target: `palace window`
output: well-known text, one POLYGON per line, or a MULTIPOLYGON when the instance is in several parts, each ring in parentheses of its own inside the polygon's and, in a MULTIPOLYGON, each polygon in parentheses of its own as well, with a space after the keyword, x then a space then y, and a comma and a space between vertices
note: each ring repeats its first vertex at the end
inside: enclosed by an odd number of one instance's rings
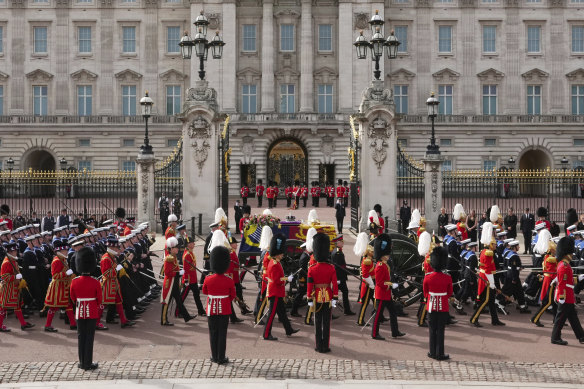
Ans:
POLYGON ((136 114, 137 101, 136 100, 136 85, 122 85, 122 112, 123 116, 135 116, 136 114))
POLYGON ((394 85, 394 100, 396 111, 396 113, 404 114, 408 114, 408 85, 394 85))
POLYGON ((485 25, 483 28, 483 53, 496 53, 496 26, 489 25, 485 25))
POLYGON ((295 113, 295 84, 281 84, 280 87, 280 113, 295 113))
POLYGON ((132 160, 124 160, 126 161, 122 161, 122 171, 133 172, 136 170, 136 162, 132 160))
POLYGON ((332 51, 332 24, 323 24, 318 26, 319 38, 319 42, 318 51, 324 51, 328 52, 332 51))
POLYGON ((571 95, 572 115, 584 115, 584 85, 572 85, 571 90, 571 95))
POLYGON ((243 32, 243 52, 256 52, 256 25, 252 24, 244 24, 242 28, 243 32))
POLYGON ((92 115, 92 85, 81 85, 77 87, 77 98, 78 106, 77 104, 78 111, 78 115, 83 116, 87 116, 92 115))
POLYGON ((497 115, 497 85, 483 85, 482 101, 483 103, 483 115, 497 115))
POLYGON ((397 51, 399 53, 407 53, 408 49, 408 26, 395 26, 394 31, 395 36, 400 43, 400 44, 397 51))
POLYGON ((167 27, 167 53, 179 53, 180 51, 179 43, 181 38, 180 31, 180 27, 178 26, 169 26, 171 27, 167 27))
POLYGON ((33 42, 34 40, 33 46, 35 54, 47 54, 47 42, 48 36, 47 38, 48 31, 47 27, 33 27, 33 42))
POLYGON ((78 27, 78 49, 79 53, 92 53, 91 31, 91 27, 85 26, 81 26, 83 27, 78 27))
POLYGON ((122 145, 124 147, 134 147, 135 145, 135 139, 131 138, 125 138, 124 140, 123 138, 122 145))
POLYGON ((243 84, 242 87, 242 113, 249 114, 253 114, 257 113, 257 85, 253 84, 243 84))
POLYGON ((282 24, 280 27, 280 51, 294 51, 295 48, 294 43, 294 24, 282 24))
POLYGON ((122 48, 123 53, 136 53, 136 26, 122 26, 123 43, 122 48))
POLYGON ((333 84, 323 84, 318 86, 318 113, 324 114, 329 113, 333 113, 333 84))
POLYGON ((91 171, 92 169, 92 164, 90 160, 81 160, 79 161, 78 162, 78 170, 82 172, 82 171, 86 170, 87 171, 91 171))
POLYGON ((438 113, 441 115, 452 115, 453 111, 453 85, 439 85, 438 90, 438 99, 440 103, 438 107, 438 113))
POLYGON ((527 26, 527 53, 541 53, 541 26, 527 26))
POLYGON ((438 49, 439 53, 452 53, 452 26, 439 26, 439 42, 438 49))
POLYGON ((493 171, 495 168, 496 170, 496 161, 490 160, 484 160, 483 163, 483 170, 488 171, 493 171))
POLYGON ((78 142, 79 147, 89 147, 91 146, 91 142, 90 138, 80 138, 78 142))
POLYGON ((34 115, 47 115, 48 109, 48 86, 33 86, 33 111, 34 115))
POLYGON ((541 86, 537 85, 528 85, 527 88, 527 113, 531 115, 541 115, 541 86))
POLYGON ((572 26, 572 52, 575 53, 583 53, 584 51, 584 26, 580 25, 576 26, 572 26))
POLYGON ((177 114, 181 112, 181 86, 177 85, 170 85, 166 87, 166 115, 173 115, 177 114))

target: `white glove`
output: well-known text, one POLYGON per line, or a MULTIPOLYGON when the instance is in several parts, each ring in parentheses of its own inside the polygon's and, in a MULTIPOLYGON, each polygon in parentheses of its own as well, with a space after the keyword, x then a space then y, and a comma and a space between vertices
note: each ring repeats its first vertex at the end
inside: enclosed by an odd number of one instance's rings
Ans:
POLYGON ((66 271, 66 275, 69 276, 73 274, 73 270, 70 269, 66 271))
POLYGON ((337 284, 340 285, 341 283, 341 281, 339 280, 337 280, 337 284))
POLYGON ((313 302, 311 301, 309 301, 308 304, 309 307, 313 307, 313 302))
POLYGON ((184 274, 184 270, 180 270, 179 273, 180 276, 183 276, 184 274))
POLYGON ((119 265, 116 266, 116 271, 120 271, 123 267, 123 266, 119 264, 119 265))
POLYGON ((287 277, 289 283, 291 283, 293 281, 294 277, 294 275, 289 275, 288 278, 287 277))
POLYGON ((559 299, 558 302, 560 304, 564 304, 565 303, 565 299, 559 299))
POLYGON ((396 289, 400 286, 399 285, 398 283, 392 283, 392 289, 396 289))
POLYGON ((488 278, 489 286, 491 289, 495 289, 496 285, 495 284, 494 275, 492 274, 486 274, 487 280, 488 278))
POLYGON ((374 289, 375 288, 375 284, 372 279, 371 277, 368 277, 363 280, 368 284, 371 289, 374 289))
POLYGON ((578 276, 578 281, 580 282, 584 280, 584 274, 582 274, 578 276))
POLYGON ((553 285, 557 284, 557 277, 553 279, 551 283, 551 285, 553 285))
POLYGON ((333 299, 331 303, 333 308, 335 308, 337 305, 337 300, 335 300, 333 299))
POLYGON ((22 279, 22 274, 18 273, 19 274, 16 274, 15 278, 18 280, 22 279))

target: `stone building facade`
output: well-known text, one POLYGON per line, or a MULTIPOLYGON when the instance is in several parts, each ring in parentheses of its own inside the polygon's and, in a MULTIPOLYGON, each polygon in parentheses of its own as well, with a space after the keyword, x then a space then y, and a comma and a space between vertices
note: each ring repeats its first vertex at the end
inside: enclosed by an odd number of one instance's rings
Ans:
POLYGON ((180 123, 173 115, 181 111, 185 92, 198 78, 199 61, 181 59, 177 44, 184 29, 194 36, 192 23, 202 9, 210 20, 208 38, 218 29, 226 43, 222 59, 206 61, 207 81, 217 91, 220 110, 231 116, 231 192, 235 195, 241 182, 273 179, 284 185, 293 178, 305 181, 348 179, 347 154, 350 115, 358 110, 362 92, 372 79, 372 60, 357 60, 352 44, 361 29, 370 38, 368 21, 377 9, 385 23, 385 36, 393 29, 401 43, 397 59, 381 59, 382 76, 387 87, 393 91, 398 119, 398 143, 412 156, 420 159, 431 136, 425 102, 432 90, 440 100, 442 113, 436 120, 437 137, 446 160, 445 169, 488 169, 506 167, 511 156, 516 162, 514 168, 558 168, 564 155, 573 168, 584 164, 582 124, 584 120, 584 4, 581 0, 394 0, 380 1, 289 0, 169 1, 161 0, 0 0, 0 159, 5 170, 8 157, 15 159, 14 169, 58 169, 62 156, 77 169, 132 169, 145 130, 138 103, 146 89, 155 102, 150 128, 151 142, 158 157, 169 155, 180 135, 180 123))

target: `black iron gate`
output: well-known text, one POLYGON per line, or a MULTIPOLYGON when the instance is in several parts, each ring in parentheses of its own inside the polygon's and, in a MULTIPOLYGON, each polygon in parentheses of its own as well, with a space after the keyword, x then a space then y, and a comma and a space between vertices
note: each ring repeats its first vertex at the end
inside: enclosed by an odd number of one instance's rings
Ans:
POLYGON ((284 154, 280 155, 275 155, 268 158, 268 181, 276 182, 280 187, 292 184, 297 180, 302 183, 306 183, 307 173, 307 162, 305 157, 297 154, 292 155, 290 154, 284 154))
POLYGON ((351 221, 351 229, 359 232, 359 225, 360 185, 359 171, 360 167, 359 162, 361 147, 358 131, 355 127, 354 117, 352 116, 349 118, 351 130, 349 138, 350 146, 348 150, 349 168, 350 172, 349 177, 351 183, 350 185, 351 215, 350 213, 351 221))
POLYGON ((399 219, 399 209, 402 205, 403 201, 407 201, 412 210, 418 208, 423 216, 424 212, 425 195, 424 176, 424 172, 423 165, 415 161, 401 149, 398 144, 397 167, 397 209, 393 211, 397 214, 396 219, 399 219))
POLYGON ((170 156, 158 165, 155 171, 154 177, 155 187, 155 196, 157 203, 155 214, 157 220, 166 219, 170 212, 176 213, 180 221, 183 211, 182 207, 183 191, 183 180, 181 167, 183 158, 182 137, 170 156))

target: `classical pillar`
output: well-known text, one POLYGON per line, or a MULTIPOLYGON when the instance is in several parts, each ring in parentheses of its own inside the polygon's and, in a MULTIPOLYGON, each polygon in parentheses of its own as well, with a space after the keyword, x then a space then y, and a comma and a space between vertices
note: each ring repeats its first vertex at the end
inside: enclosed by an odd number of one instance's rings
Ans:
POLYGON ((185 103, 180 118, 182 122, 183 152, 182 170, 183 174, 183 198, 184 220, 189 220, 193 217, 202 214, 202 228, 207 229, 208 225, 213 222, 215 211, 219 204, 219 192, 218 185, 220 177, 218 143, 225 119, 225 116, 219 113, 216 90, 208 87, 208 81, 195 81, 195 85, 187 91, 185 103))
POLYGON ((275 101, 274 88, 274 45, 278 44, 278 41, 274 42, 274 25, 273 4, 273 0, 264 0, 263 3, 262 30, 261 53, 262 72, 261 89, 261 112, 274 112, 275 101))
POLYGON ((359 122, 359 140, 361 144, 361 155, 359 163, 359 177, 361 182, 360 201, 360 230, 362 231, 368 228, 367 215, 373 208, 375 204, 381 204, 384 215, 388 215, 390 219, 394 219, 397 208, 397 188, 396 184, 397 170, 397 141, 395 109, 391 91, 385 88, 384 81, 372 81, 371 85, 364 91, 362 101, 356 118, 359 122))
POLYGON ((146 154, 139 152, 136 162, 137 162, 137 184, 138 210, 137 221, 142 222, 149 222, 151 230, 155 232, 156 228, 155 209, 157 205, 156 203, 154 179, 155 163, 156 162, 154 154, 146 154))
POLYGON ((315 112, 313 98, 314 93, 313 80, 313 47, 314 35, 312 31, 312 0, 302 0, 301 17, 301 77, 300 81, 301 87, 300 112, 315 112))
POLYGON ((339 0, 339 12, 338 33, 338 67, 339 71, 338 84, 338 91, 343 91, 343 93, 338 93, 338 98, 339 112, 354 112, 353 99, 353 64, 356 59, 353 47, 346 43, 353 42, 356 37, 354 33, 353 24, 353 9, 352 2, 348 0, 339 0))
POLYGON ((422 160, 424 164, 424 168, 425 204, 424 213, 426 220, 426 230, 431 233, 434 231, 439 235, 438 217, 442 206, 442 164, 444 160, 443 156, 439 154, 428 154, 428 152, 422 160))

